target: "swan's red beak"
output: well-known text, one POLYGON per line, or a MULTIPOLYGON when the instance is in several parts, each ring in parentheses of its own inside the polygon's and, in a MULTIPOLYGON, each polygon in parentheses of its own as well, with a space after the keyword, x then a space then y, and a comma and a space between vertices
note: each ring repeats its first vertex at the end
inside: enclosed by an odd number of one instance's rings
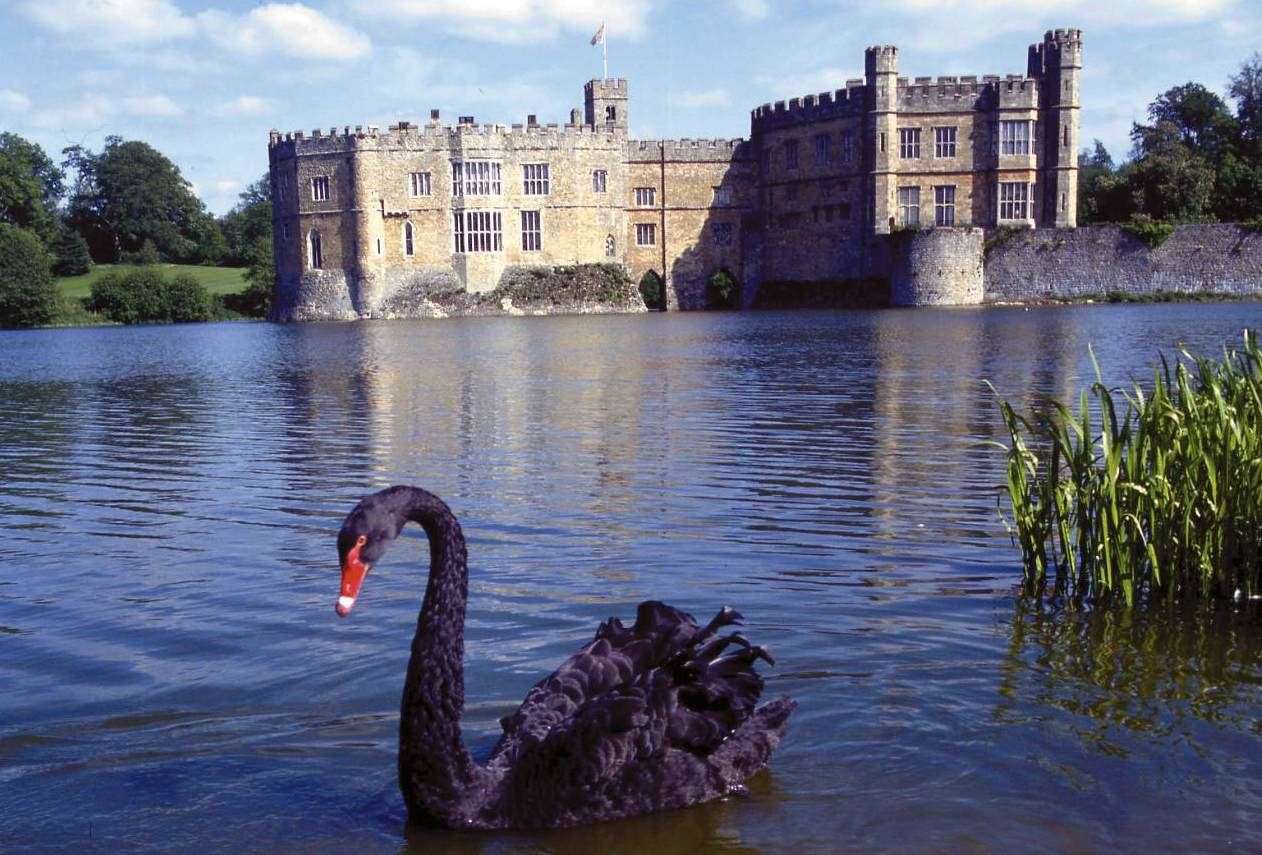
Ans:
POLYGON ((341 585, 340 594, 335 606, 335 610, 339 617, 345 617, 350 611, 354 604, 370 566, 360 559, 360 551, 363 544, 356 544, 347 554, 341 568, 341 585))

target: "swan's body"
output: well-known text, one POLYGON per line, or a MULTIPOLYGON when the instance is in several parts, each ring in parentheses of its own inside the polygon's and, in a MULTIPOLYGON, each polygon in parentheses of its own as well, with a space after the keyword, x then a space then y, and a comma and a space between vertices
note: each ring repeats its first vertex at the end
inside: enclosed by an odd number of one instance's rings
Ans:
POLYGON ((538 828, 570 826, 697 804, 738 790, 748 777, 763 767, 781 738, 795 703, 786 697, 756 708, 764 684, 752 666, 767 653, 735 634, 720 636, 717 631, 741 618, 726 607, 703 629, 686 613, 651 600, 640 605, 632 628, 613 618, 600 626, 594 640, 530 690, 518 711, 502 720, 504 733, 484 765, 475 764, 462 739, 459 724, 463 706, 463 631, 467 593, 466 546, 458 521, 440 498, 418 488, 394 487, 365 498, 347 517, 338 540, 344 576, 338 614, 349 613, 367 571, 409 519, 425 527, 431 547, 431 568, 404 686, 400 721, 399 782, 412 822, 471 828, 538 828))

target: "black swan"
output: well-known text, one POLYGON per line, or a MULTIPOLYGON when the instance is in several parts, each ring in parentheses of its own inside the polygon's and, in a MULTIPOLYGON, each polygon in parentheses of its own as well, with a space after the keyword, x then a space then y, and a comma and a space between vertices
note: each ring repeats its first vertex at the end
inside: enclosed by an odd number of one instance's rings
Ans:
POLYGON ((425 528, 430 546, 430 573, 412 645, 401 705, 398 775, 410 822, 454 828, 546 828, 571 826, 696 804, 742 790, 744 781, 764 766, 781 739, 796 702, 787 697, 756 707, 764 683, 753 667, 759 657, 772 664, 771 656, 736 633, 719 635, 717 631, 742 619, 738 613, 725 607, 703 629, 686 613, 652 600, 640 605, 632 628, 613 618, 600 625, 593 641, 530 690, 519 710, 501 720, 503 733, 485 765, 474 762, 462 738, 464 626, 467 594, 467 552, 460 524, 439 497, 415 487, 395 486, 364 498, 348 515, 337 538, 342 580, 336 611, 343 618, 350 612, 367 573, 410 519, 425 528))

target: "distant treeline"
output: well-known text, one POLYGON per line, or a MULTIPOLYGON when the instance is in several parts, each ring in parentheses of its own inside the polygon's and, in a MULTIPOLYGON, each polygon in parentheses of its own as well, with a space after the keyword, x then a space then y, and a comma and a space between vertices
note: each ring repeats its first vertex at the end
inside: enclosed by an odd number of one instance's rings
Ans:
MULTIPOLYGON (((273 283, 270 183, 265 175, 240 194, 238 204, 224 217, 213 217, 174 163, 145 142, 109 136, 99 153, 78 145, 64 149, 61 164, 55 163, 39 145, 10 132, 0 133, 0 327, 38 326, 81 317, 85 308, 115 320, 145 313, 105 312, 99 301, 71 306, 59 296, 53 277, 86 274, 94 263, 145 265, 162 262, 246 267, 247 292, 226 298, 229 312, 260 316, 266 314, 273 283)), ((186 281, 161 293, 182 294, 179 308, 147 319, 200 320, 223 315, 200 283, 186 281)), ((122 277, 113 290, 144 287, 152 291, 153 277, 122 277)))
POLYGON ((1161 93, 1148 107, 1149 124, 1134 124, 1131 131, 1132 149, 1129 160, 1117 165, 1100 140, 1080 154, 1078 223, 1145 221, 1172 223, 1197 222, 1257 222, 1262 219, 1262 54, 1255 53, 1229 80, 1227 91, 1235 109, 1200 83, 1190 82, 1161 93))

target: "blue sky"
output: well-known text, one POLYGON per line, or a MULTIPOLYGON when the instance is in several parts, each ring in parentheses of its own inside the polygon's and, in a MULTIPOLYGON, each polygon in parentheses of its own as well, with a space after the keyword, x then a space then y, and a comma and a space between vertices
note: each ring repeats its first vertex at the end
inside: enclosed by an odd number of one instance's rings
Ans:
POLYGON ((1262 42, 1262 0, 677 0, 310 0, 274 3, 227 0, 0 0, 0 128, 34 139, 57 159, 65 145, 80 143, 96 149, 108 133, 148 141, 173 159, 215 213, 226 211, 244 185, 266 171, 267 131, 423 120, 434 106, 449 120, 471 113, 480 121, 519 122, 532 111, 543 121, 565 121, 570 107, 581 106, 582 82, 600 74, 600 51, 588 41, 601 21, 608 21, 610 74, 630 78, 632 133, 637 136, 737 137, 748 134, 748 110, 763 102, 836 88, 847 78, 862 77, 863 47, 881 42, 900 45, 900 71, 906 75, 1024 73, 1026 48, 1051 27, 1084 29, 1083 139, 1102 138, 1117 158, 1129 149, 1128 130, 1155 94, 1191 79, 1223 92, 1228 78, 1262 42))

